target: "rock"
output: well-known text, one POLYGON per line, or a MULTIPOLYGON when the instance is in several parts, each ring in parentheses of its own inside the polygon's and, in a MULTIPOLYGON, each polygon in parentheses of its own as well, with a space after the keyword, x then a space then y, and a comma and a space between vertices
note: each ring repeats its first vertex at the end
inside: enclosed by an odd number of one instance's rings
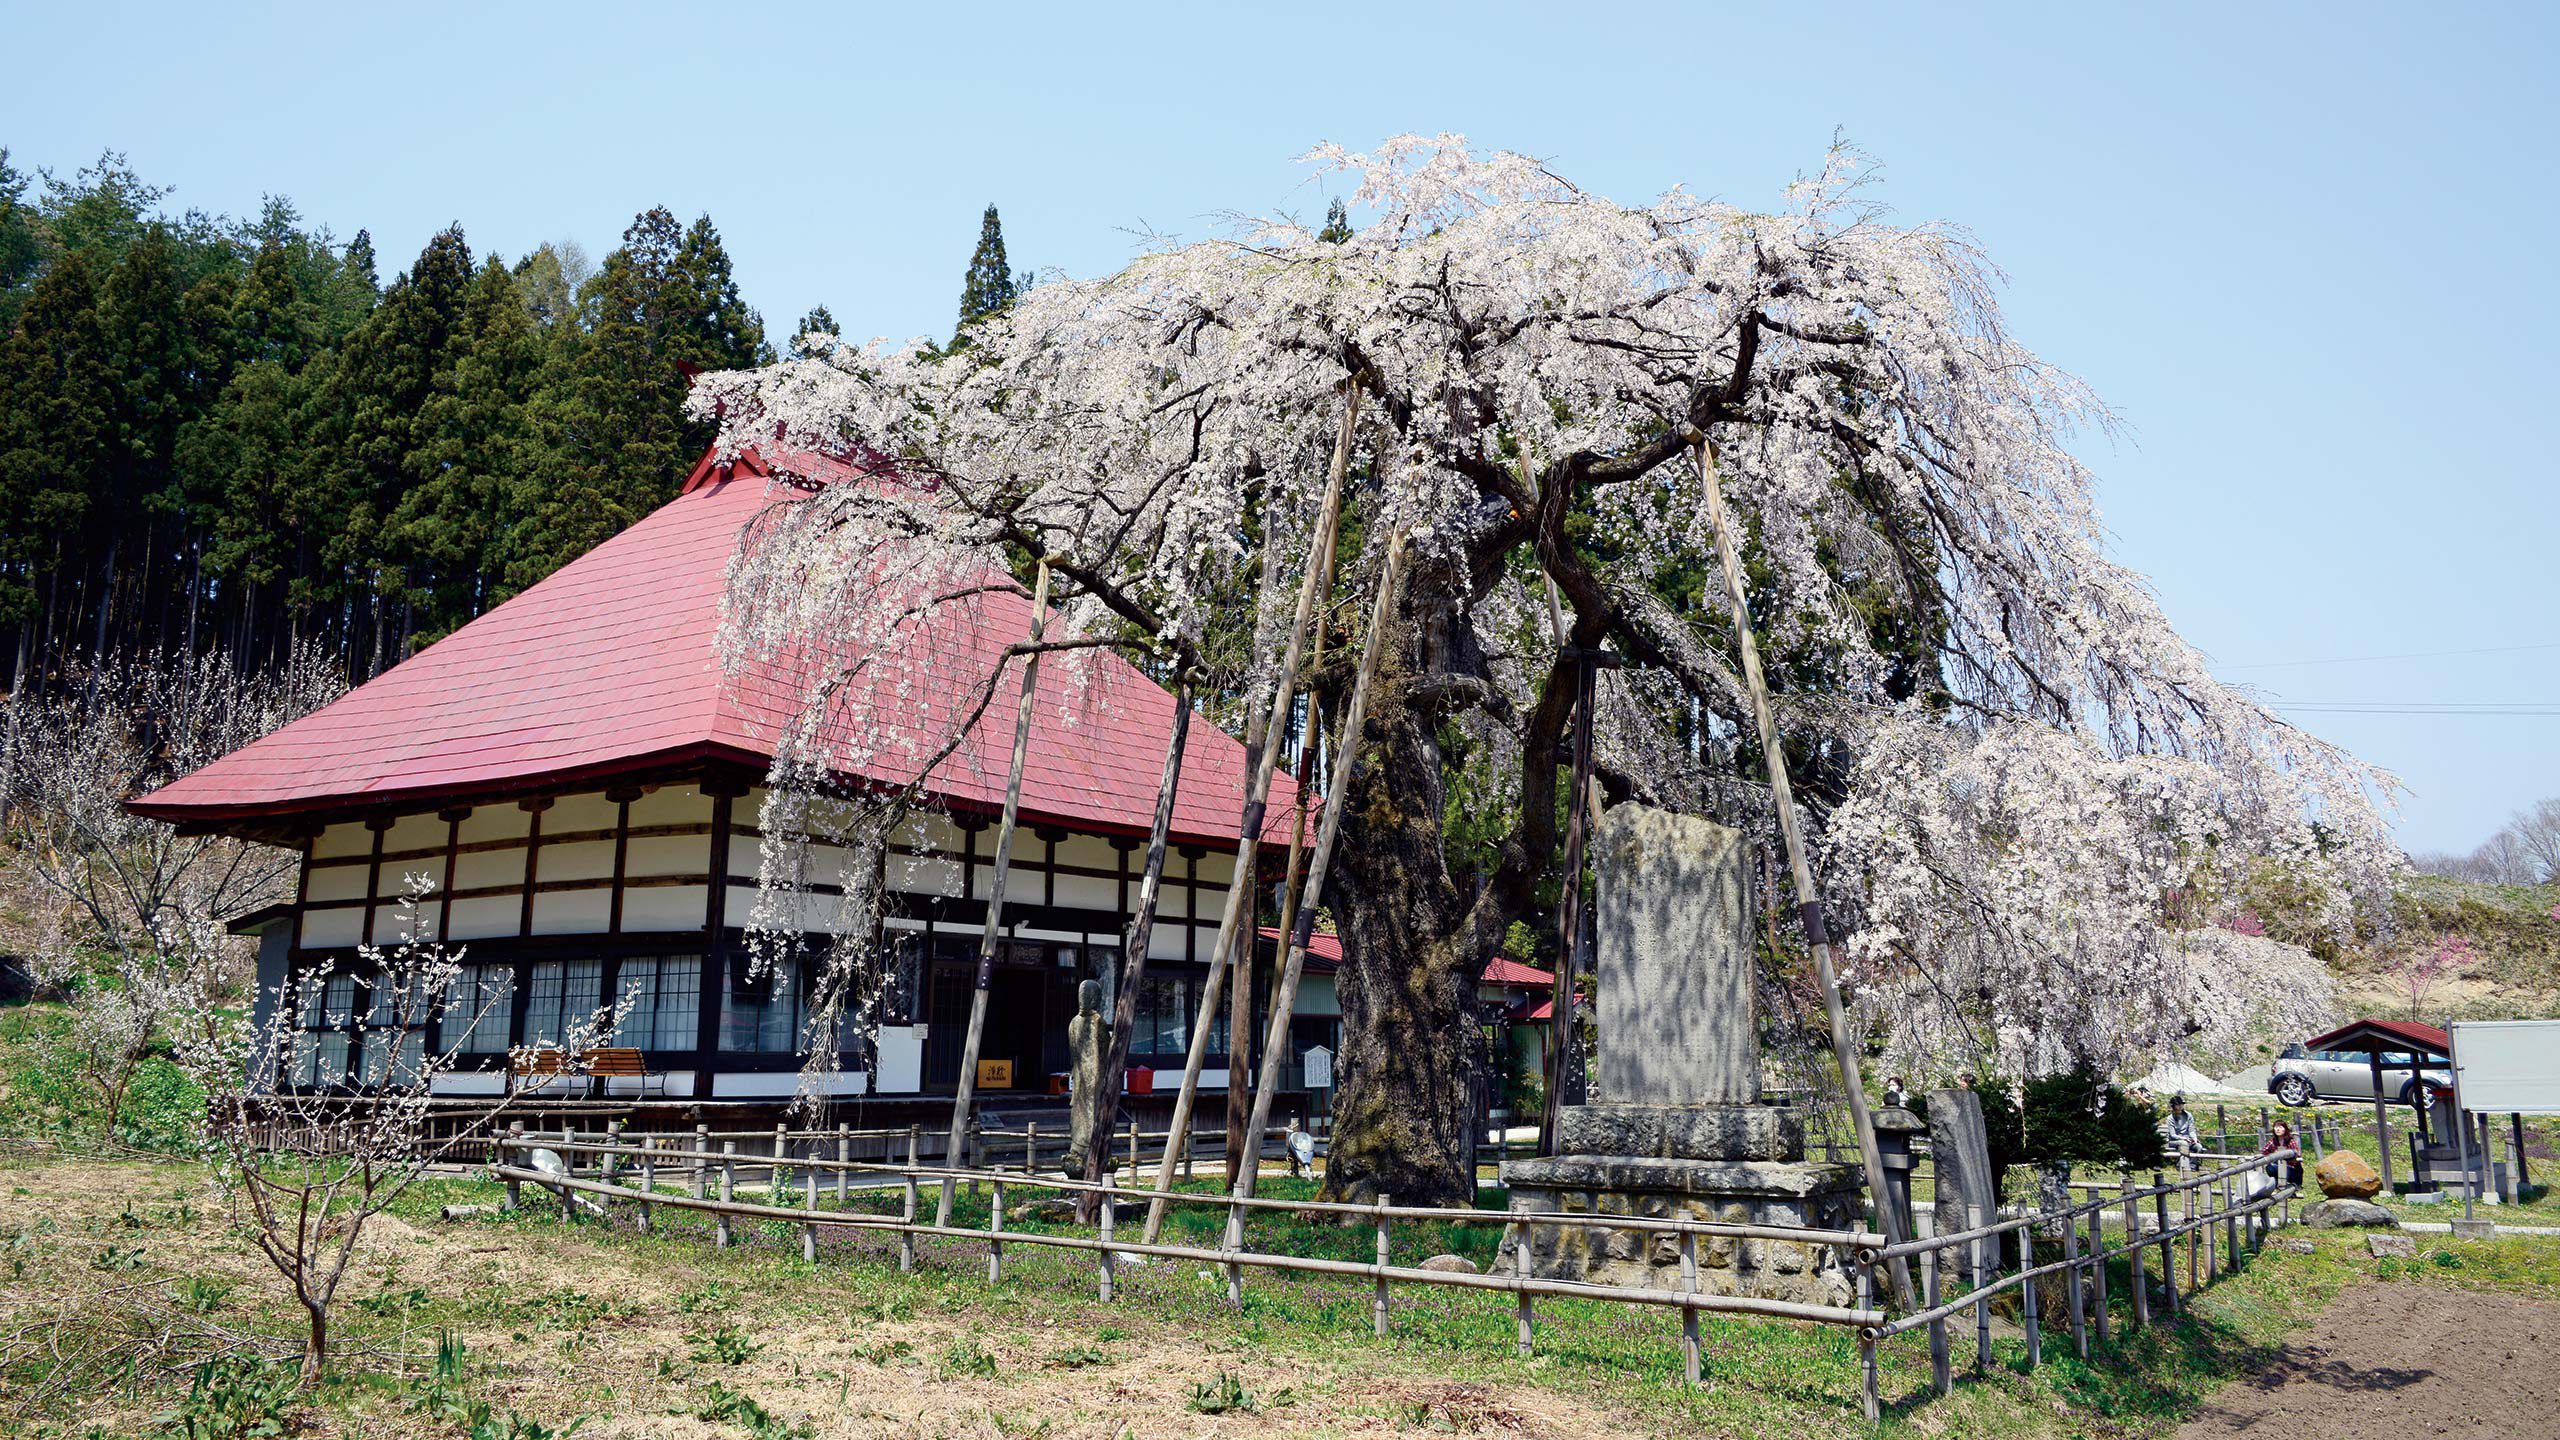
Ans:
POLYGON ((2313 1175, 2324 1194, 2333 1199, 2369 1200, 2381 1190, 2381 1178, 2374 1168, 2360 1156, 2350 1151, 2340 1150, 2332 1153, 2318 1164, 2313 1175))
POLYGON ((1023 1202, 1008 1208, 1007 1219, 1018 1222, 1035 1221, 1061 1223, 1074 1220, 1075 1206, 1073 1200, 1062 1197, 1047 1197, 1023 1202))
POLYGON ((2414 1241, 2406 1234, 2393 1233, 2372 1235, 2367 1238, 2368 1253, 2376 1258, 2391 1257, 2406 1258, 2413 1257, 2415 1252, 2414 1241))
POLYGON ((1473 1274, 1482 1272, 1476 1263, 1464 1257, 1453 1254, 1444 1253, 1425 1260, 1419 1268, 1426 1271, 1473 1274))
POLYGON ((2302 1223, 2317 1228, 2363 1227, 2396 1228, 2398 1223, 2388 1211, 2368 1201, 2351 1199, 2333 1199, 2306 1206, 2301 1213, 2302 1223))
POLYGON ((2316 1253, 2318 1248, 2314 1242, 2298 1238, 2281 1241, 2282 1247, 2292 1253, 2308 1255, 2316 1253))
POLYGON ((2489 1239, 2495 1235, 2495 1226, 2493 1221, 2483 1218, 2456 1217, 2450 1223, 2451 1234, 2458 1239, 2489 1239))

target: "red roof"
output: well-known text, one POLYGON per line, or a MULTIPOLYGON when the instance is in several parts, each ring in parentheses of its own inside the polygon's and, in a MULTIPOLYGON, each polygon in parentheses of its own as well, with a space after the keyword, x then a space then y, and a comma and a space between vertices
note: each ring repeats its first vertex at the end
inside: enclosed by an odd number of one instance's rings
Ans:
MULTIPOLYGON (((1317 931, 1310 934, 1307 953, 1307 963, 1319 970, 1338 969, 1342 953, 1339 934, 1317 931)), ((1274 947, 1275 954, 1282 939, 1282 932, 1275 926, 1259 927, 1259 938, 1274 947)))
MULTIPOLYGON (((768 672, 728 683, 716 652, 728 567, 747 522, 770 504, 799 497, 751 458, 733 469, 699 467, 681 495, 569 565, 328 706, 133 802, 136 813, 216 827, 519 794, 710 761, 765 767, 775 735, 799 710, 799 688, 768 672)), ((1108 834, 1144 835, 1150 827, 1174 699, 1113 651, 1042 665, 1020 810, 1023 819, 1108 834)), ((909 665, 908 691, 850 692, 878 740, 858 769, 864 778, 902 784, 936 747, 997 662, 1027 634, 1030 598, 1014 591, 973 596, 964 614, 938 614, 927 631, 935 652, 909 665)), ((1192 725, 1172 829, 1178 842, 1232 844, 1241 818, 1243 747, 1211 724, 1192 725)), ((958 749, 933 768, 925 789, 953 809, 989 813, 1002 806, 1019 681, 1008 677, 958 749)), ((1285 773, 1274 781, 1269 823, 1279 825, 1296 792, 1285 773)), ((791 462, 817 483, 851 475, 842 464, 791 462)))
POLYGON ((1507 957, 1497 956, 1487 966, 1482 976, 1482 984, 1526 988, 1553 988, 1554 976, 1552 972, 1523 964, 1507 957))
POLYGON ((2429 1052, 2438 1056, 2451 1056, 2450 1039, 2444 1030, 2424 1023, 2363 1018, 2306 1040, 2306 1049, 2356 1049, 2377 1050, 2395 1048, 2429 1052))

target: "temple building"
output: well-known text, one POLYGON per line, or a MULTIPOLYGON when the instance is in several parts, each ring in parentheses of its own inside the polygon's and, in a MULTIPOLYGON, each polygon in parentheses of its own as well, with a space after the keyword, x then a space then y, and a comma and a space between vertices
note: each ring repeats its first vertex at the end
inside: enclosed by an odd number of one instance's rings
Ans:
MULTIPOLYGON (((675 499, 566 567, 326 707, 131 804, 136 813, 298 849, 304 857, 293 901, 241 922, 259 936, 261 1008, 310 1031, 281 1084, 358 1090, 426 1047, 461 1049, 468 1062, 439 1085, 457 1096, 502 1089, 515 1047, 555 1045, 598 1007, 629 1000, 609 1043, 644 1053, 648 1075, 609 1081, 608 1094, 751 1101, 790 1095, 799 1084, 808 961, 757 971, 746 959, 746 928, 758 905, 764 790, 776 735, 795 718, 794 687, 726 676, 717 649, 728 569, 746 524, 764 508, 854 476, 825 457, 747 455, 731 466, 704 459, 675 499), (462 981, 426 1034, 346 1026, 348 1016, 393 1011, 367 977, 357 947, 398 945, 404 912, 426 939, 463 953, 462 981)), ((1036 1092, 1067 1065, 1065 1032, 1082 978, 1116 981, 1126 920, 1136 901, 1174 698, 1107 650, 1074 668, 1042 666, 983 1051, 1015 1089, 1036 1092)), ((993 707, 922 781, 926 805, 898 839, 883 924, 893 959, 875 1048, 847 1025, 819 1067, 833 1096, 947 1095, 957 1081, 1012 740, 1010 704, 993 707)), ((1131 1062, 1179 1069, 1228 886, 1242 805, 1242 746, 1207 723, 1191 726, 1131 1062)), ((1027 630, 1029 598, 1008 593, 981 597, 974 624, 934 630, 945 673, 984 677, 1027 630)), ((1299 996, 1300 1045, 1332 1034, 1332 977, 1313 973, 1299 996)), ((799 904, 807 932, 828 931, 837 887, 816 883, 799 904)), ((1272 835, 1283 837, 1295 791, 1283 774, 1271 799, 1272 835)), ((1206 1081, 1225 1085, 1224 1055, 1212 1054, 1206 1081)))

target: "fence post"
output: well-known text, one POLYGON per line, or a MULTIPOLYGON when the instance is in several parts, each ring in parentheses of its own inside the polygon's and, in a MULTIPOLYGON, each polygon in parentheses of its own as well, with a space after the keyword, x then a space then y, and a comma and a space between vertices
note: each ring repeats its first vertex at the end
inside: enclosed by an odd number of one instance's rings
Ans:
POLYGON ((688 1166, 691 1173, 691 1198, 699 1200, 705 1197, 705 1166, 708 1162, 702 1158, 711 1149, 707 1123, 696 1123, 692 1148, 694 1155, 688 1166))
POLYGON ((1381 1193, 1376 1202, 1374 1249, 1376 1269, 1373 1299, 1373 1328, 1376 1338, 1386 1338, 1391 1332, 1389 1283, 1385 1272, 1390 1263, 1390 1216, 1391 1198, 1381 1193))
POLYGON ((920 1126, 912 1124, 908 1128, 907 1168, 904 1176, 900 1239, 899 1269, 901 1273, 912 1273, 915 1267, 916 1251, 914 1226, 918 1220, 919 1188, 916 1171, 920 1165, 920 1126))
MULTIPOLYGON (((1942 1397, 1952 1394, 1952 1375, 1947 1328, 1944 1316, 1938 1316, 1929 1321, 1927 1329, 1934 1387, 1942 1397)), ((1933 1311, 1941 1304, 1940 1249, 1933 1248, 1922 1253, 1922 1276, 1924 1305, 1933 1311)))
POLYGON ((835 1198, 839 1209, 845 1208, 849 1202, 849 1182, 850 1138, 847 1126, 840 1123, 837 1128, 835 1159, 837 1163, 835 1182, 835 1198))
POLYGON ((2140 1233, 2141 1218, 2133 1177, 2129 1173, 2122 1178, 2124 1220, 2127 1231, 2133 1324, 2139 1328, 2149 1323, 2149 1304, 2143 1259, 2146 1248, 2140 1233))
MULTIPOLYGON (((802 1174, 804 1197, 803 1210, 813 1215, 817 1211, 819 1180, 819 1172, 813 1167, 804 1167, 802 1174)), ((802 1226, 802 1253, 804 1261, 815 1262, 817 1232, 814 1220, 806 1220, 802 1226)))
MULTIPOLYGON (((1880 1395, 1875 1332, 1873 1326, 1860 1324, 1857 1334, 1862 1376, 1862 1413, 1871 1426, 1880 1421, 1880 1395)), ((1852 1258, 1856 1271, 1856 1292, 1858 1307, 1863 1311, 1873 1306, 1875 1293, 1872 1255, 1862 1246, 1854 1249, 1852 1258)), ((1890 1205, 1894 1202, 1887 1196, 1880 1204, 1890 1205)))
MULTIPOLYGON (((522 1122, 510 1122, 507 1136, 500 1146, 500 1153, 504 1158, 503 1163, 512 1169, 524 1163, 521 1148, 524 1133, 522 1122)), ((521 1208, 521 1182, 511 1176, 505 1182, 507 1210, 521 1208)))
POLYGON ((2089 1207, 2090 1240, 2095 1291, 2094 1317, 2098 1342, 2103 1346, 2110 1339, 2108 1252, 2104 1237, 2105 1199, 2094 1197, 2089 1207))
POLYGON ((603 1155, 601 1171, 601 1178, 608 1184, 615 1182, 618 1172, 618 1148, 622 1143, 623 1120, 616 1118, 608 1121, 605 1139, 605 1144, 609 1147, 603 1155))
MULTIPOLYGON (((732 1201, 734 1192, 736 1142, 732 1140, 722 1141, 721 1169, 718 1190, 718 1199, 724 1207, 732 1201)), ((732 1243, 732 1220, 726 1208, 716 1211, 716 1245, 725 1248, 732 1243)))
MULTIPOLYGON (((1990 1339, 1990 1320, 1986 1287, 1991 1270, 1987 1247, 1996 1243, 1996 1236, 1977 1235, 1970 1243, 1971 1280, 1976 1296, 1974 1303, 1976 1338, 1975 1370, 1978 1376, 1987 1374, 1990 1339)), ((1970 1218, 1969 1229, 1978 1230, 1990 1223, 1981 1205, 1968 1206, 1970 1218)))
POLYGON ((656 1147, 656 1137, 652 1135, 642 1137, 640 1161, 640 1187, 644 1197, 638 1205, 638 1227, 643 1234, 652 1230, 653 1206, 647 1197, 654 1194, 655 1182, 654 1154, 656 1147))
POLYGON ((2155 1171, 2153 1175, 2155 1215, 2158 1229, 2165 1297, 2169 1314, 2173 1318, 2180 1312, 2180 1300, 2177 1270, 2176 1242, 2171 1233, 2163 1172, 2155 1171))
POLYGON ((1682 1339, 1684 1374, 1687 1383, 1692 1386, 1700 1385, 1702 1377, 1702 1362, 1700 1338, 1700 1313, 1693 1299, 1699 1292, 1700 1281, 1695 1231, 1683 1229, 1679 1239, 1680 1270, 1683 1289, 1693 1300, 1682 1309, 1682 1339))
POLYGON ((2240 1265, 2240 1219, 2238 1213, 2239 1196, 2243 1189, 2237 1176, 2225 1175, 2220 1183, 2226 1256, 2225 1270, 2236 1272, 2240 1265))
POLYGON ((770 1200, 777 1205, 787 1204, 788 1173, 786 1165, 788 1150, 788 1130, 786 1124, 778 1123, 775 1128, 772 1153, 773 1158, 768 1187, 770 1200))
MULTIPOLYGON (((1230 1258, 1240 1254, 1243 1243, 1243 1208, 1231 1199, 1222 1236, 1222 1249, 1230 1258)), ((1235 1259, 1231 1258, 1225 1264, 1228 1299, 1231 1306, 1241 1308, 1241 1266, 1235 1259)))
MULTIPOLYGON (((1132 1118, 1128 1123, 1128 1148, 1132 1187, 1138 1185, 1142 1171, 1140 1126, 1138 1119, 1132 1118)), ((1186 1151, 1183 1178, 1190 1179, 1189 1158, 1186 1151)))
POLYGON ((2035 1269, 2034 1232, 2032 1225, 2019 1227, 2017 1232, 2021 1246, 2021 1288, 2023 1325, 2027 1351, 2027 1362, 2030 1372, 2041 1364, 2041 1348, 2037 1277, 2032 1273, 2035 1269))
POLYGON ((1534 1311, 1532 1297, 1525 1286, 1530 1270, 1530 1239, 1529 1226, 1524 1222, 1518 1224, 1514 1255, 1514 1286, 1517 1303, 1517 1348, 1521 1358, 1530 1358, 1533 1353, 1534 1311))
POLYGON ((1101 1247, 1098 1252, 1099 1274, 1099 1299, 1107 1304, 1114 1299, 1114 1269, 1111 1245, 1115 1220, 1113 1195, 1107 1180, 1099 1198, 1098 1237, 1101 1247))
POLYGON ((1003 1180, 999 1171, 991 1176, 990 1183, 991 1210, 989 1228, 988 1282, 992 1286, 1000 1284, 1003 1249, 1001 1238, 1005 1206, 1003 1180))
POLYGON ((2070 1309, 2069 1326, 2076 1352, 2080 1358, 2087 1359, 2088 1350, 2084 1305, 2086 1294, 2081 1269, 2081 1258, 2077 1227, 2077 1213, 2065 1211, 2062 1237, 2065 1252, 2066 1296, 2070 1309))

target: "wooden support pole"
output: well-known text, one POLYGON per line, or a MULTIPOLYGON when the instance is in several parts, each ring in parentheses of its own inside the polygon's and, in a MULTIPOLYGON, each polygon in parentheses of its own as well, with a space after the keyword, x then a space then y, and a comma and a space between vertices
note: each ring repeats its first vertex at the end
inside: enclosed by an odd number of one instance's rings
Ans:
MULTIPOLYGON (((1099 1076, 1089 1154, 1070 1158, 1068 1169, 1094 1183, 1110 1183, 1113 1124, 1123 1097, 1127 1061, 1158 908, 1171 823, 1193 709, 1194 694, 1191 674, 1186 670, 1175 690, 1175 707, 1141 874, 1138 898, 1123 935, 1122 965, 1099 1076)), ((1131 1184, 1138 1179, 1137 1121, 1129 1121, 1131 1184)), ((1091 1202, 1088 1191, 1078 1201, 1080 1212, 1091 1202)))
MULTIPOLYGON (((1033 716, 1040 655, 1036 649, 1025 656, 1005 798, 1002 811, 970 1009, 949 1130, 949 1149, 959 1151, 973 1112, 976 1076, 1002 924, 1004 900, 1033 716)), ((1041 644, 1047 618, 1050 565, 1046 555, 1037 564, 1028 635, 1032 647, 1041 644)), ((955 1196, 955 1181, 947 1176, 941 1186, 936 1225, 947 1225, 955 1196)))
MULTIPOLYGON (((1241 816, 1235 863, 1190 1043, 1155 1187, 1159 1192, 1171 1190, 1179 1154, 1188 1150, 1192 1118, 1208 1043, 1241 923, 1253 912, 1252 892, 1268 794, 1277 765, 1278 747, 1266 744, 1258 755, 1248 755, 1250 784, 1241 816)), ((1282 729, 1295 696, 1298 671, 1317 602, 1319 581, 1328 573, 1360 405, 1359 387, 1345 381, 1343 417, 1283 659, 1275 677, 1265 736, 1282 729)), ((1152 1245, 1159 1237, 1168 1202, 1160 1196, 1150 1201, 1144 1241, 1152 1245)))
POLYGON ((1258 1177, 1260 1141, 1267 1134, 1290 1023, 1312 933, 1315 909, 1321 898, 1358 756, 1368 694, 1388 646, 1387 632, 1409 547, 1409 537, 1401 532, 1390 540, 1362 655, 1344 711, 1325 808, 1292 931, 1284 937, 1285 957, 1274 987, 1248 1137, 1254 1152, 1239 1167, 1232 1193, 1250 1199, 1258 1177))
MULTIPOLYGON (((1802 925, 1825 1006, 1834 1056, 1841 1071, 1845 1097, 1880 1228, 1892 1244, 1904 1241, 1901 1216, 1893 1203, 1838 982, 1820 899, 1805 852, 1784 755, 1751 624, 1733 528, 1726 515, 1712 449, 1704 433, 1692 433, 1691 445, 1709 511, 1741 663, 1771 786, 1773 804, 1787 856, 1802 925)), ((1906 1269, 1897 1259, 1891 1270, 1896 1297, 1907 1306, 1912 1295, 1906 1269)), ((1557 996, 1560 1017, 1570 998, 1557 996)))

